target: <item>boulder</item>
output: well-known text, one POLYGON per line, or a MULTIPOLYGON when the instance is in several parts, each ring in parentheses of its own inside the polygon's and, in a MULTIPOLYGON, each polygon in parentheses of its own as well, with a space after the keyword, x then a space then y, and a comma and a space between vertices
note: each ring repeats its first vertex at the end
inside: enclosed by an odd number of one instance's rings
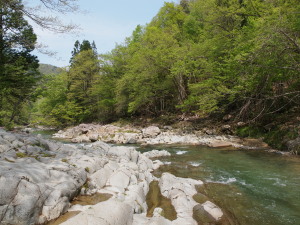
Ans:
POLYGON ((103 202, 97 204, 93 206, 91 206, 86 210, 82 212, 74 217, 63 223, 60 225, 101 225, 132 225, 133 221, 133 210, 131 206, 127 204, 114 199, 110 199, 110 200, 103 202))
POLYGON ((160 134, 161 132, 161 130, 156 126, 150 126, 142 130, 143 138, 153 138, 160 134))
POLYGON ((159 187, 160 185, 162 195, 170 199, 177 213, 177 218, 174 222, 177 224, 198 224, 193 218, 193 209, 198 203, 192 198, 197 192, 195 188, 196 185, 203 185, 203 182, 187 178, 180 178, 175 176, 168 173, 163 173, 159 181, 159 187))
POLYGON ((118 188, 121 193, 123 193, 129 184, 130 180, 130 173, 129 173, 126 171, 120 169, 120 170, 115 171, 110 177, 108 180, 107 184, 114 187, 118 188))
POLYGON ((231 147, 233 146, 233 143, 225 141, 213 140, 207 145, 210 147, 216 148, 231 147))
POLYGON ((196 205, 193 209, 193 215, 196 221, 201 224, 210 223, 214 223, 220 221, 224 215, 221 209, 219 208, 213 203, 209 201, 204 202, 206 203, 196 205))
POLYGON ((88 133, 89 140, 92 142, 96 142, 99 138, 99 134, 97 133, 90 133, 89 135, 88 133))
POLYGON ((149 158, 154 158, 166 156, 171 156, 171 153, 167 152, 169 151, 163 150, 151 150, 153 151, 145 152, 144 151, 143 155, 149 158))
POLYGON ((106 184, 109 178, 113 172, 112 170, 107 167, 99 170, 90 176, 90 185, 95 188, 99 189, 103 188, 106 184))

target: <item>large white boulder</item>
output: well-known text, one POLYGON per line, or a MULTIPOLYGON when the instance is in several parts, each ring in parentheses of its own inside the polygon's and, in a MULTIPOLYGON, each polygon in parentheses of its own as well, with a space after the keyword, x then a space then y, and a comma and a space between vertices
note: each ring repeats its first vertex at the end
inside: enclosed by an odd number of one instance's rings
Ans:
POLYGON ((123 202, 113 199, 107 201, 99 203, 93 206, 91 206, 86 210, 82 212, 76 216, 61 224, 62 225, 119 225, 132 225, 133 219, 133 210, 131 206, 123 202))
POLYGON ((197 192, 195 188, 196 185, 202 185, 203 183, 202 181, 198 181, 193 179, 185 178, 180 178, 168 173, 163 173, 159 181, 159 185, 161 190, 162 195, 170 199, 177 213, 177 218, 174 222, 174 224, 184 224, 197 225, 197 222, 193 218, 193 210, 194 206, 198 204, 193 198, 193 197, 197 192))

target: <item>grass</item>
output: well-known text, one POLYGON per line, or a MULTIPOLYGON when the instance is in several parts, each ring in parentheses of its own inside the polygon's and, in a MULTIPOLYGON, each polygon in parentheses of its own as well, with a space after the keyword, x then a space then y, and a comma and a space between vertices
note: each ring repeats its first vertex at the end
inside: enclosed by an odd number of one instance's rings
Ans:
POLYGON ((22 158, 28 157, 28 155, 26 153, 18 152, 16 154, 17 157, 22 158))
POLYGON ((67 163, 68 163, 68 160, 67 159, 63 159, 60 161, 67 163))

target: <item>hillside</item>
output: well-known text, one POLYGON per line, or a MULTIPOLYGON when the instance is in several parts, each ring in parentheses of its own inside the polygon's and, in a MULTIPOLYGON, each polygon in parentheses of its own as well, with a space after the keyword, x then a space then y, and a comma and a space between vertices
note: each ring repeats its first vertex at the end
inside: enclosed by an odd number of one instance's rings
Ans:
POLYGON ((48 64, 44 64, 40 63, 39 70, 42 74, 59 74, 62 70, 61 68, 48 64))

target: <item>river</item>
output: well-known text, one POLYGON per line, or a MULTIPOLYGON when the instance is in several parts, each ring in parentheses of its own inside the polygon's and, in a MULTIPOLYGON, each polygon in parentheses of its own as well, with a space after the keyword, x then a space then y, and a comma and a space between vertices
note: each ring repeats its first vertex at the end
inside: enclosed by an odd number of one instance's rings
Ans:
POLYGON ((172 157, 166 157, 159 160, 170 163, 160 168, 156 173, 159 177, 160 172, 169 172, 180 177, 188 177, 202 180, 205 184, 202 191, 233 218, 236 224, 247 225, 293 225, 300 224, 300 159, 295 157, 289 157, 274 153, 269 153, 262 150, 237 150, 215 149, 202 146, 157 146, 153 147, 142 147, 138 149, 141 151, 146 151, 154 149, 164 149, 172 153, 172 157))
MULTIPOLYGON (((283 156, 277 153, 271 153, 261 150, 235 150, 223 148, 211 148, 203 146, 152 146, 142 147, 136 146, 138 150, 142 152, 156 149, 160 150, 164 149, 172 153, 171 157, 160 158, 160 160, 167 163, 154 173, 157 177, 163 172, 169 172, 180 177, 187 177, 201 180, 206 184, 199 191, 206 195, 226 212, 233 219, 234 224, 247 225, 296 225, 300 224, 300 157, 293 157, 283 156)), ((41 134, 47 138, 51 137, 45 132, 41 134)))

